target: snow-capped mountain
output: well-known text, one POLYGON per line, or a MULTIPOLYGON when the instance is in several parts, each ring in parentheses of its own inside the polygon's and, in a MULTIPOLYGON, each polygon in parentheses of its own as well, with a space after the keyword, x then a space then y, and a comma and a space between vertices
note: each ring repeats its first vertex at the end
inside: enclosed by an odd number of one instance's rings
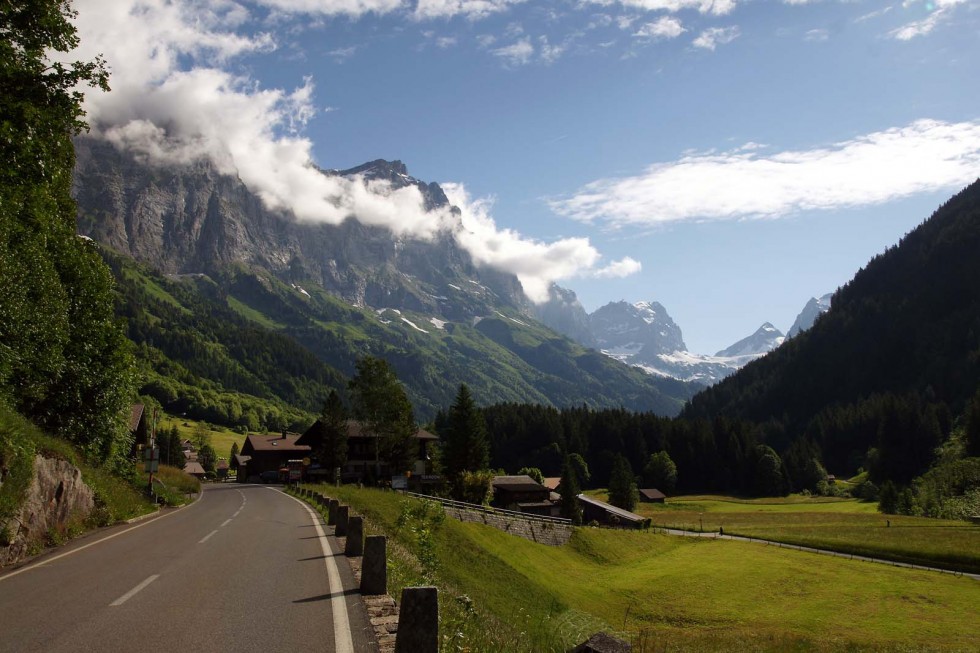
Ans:
MULTIPOLYGON (((606 355, 643 370, 652 375, 711 385, 781 345, 788 337, 768 321, 752 334, 711 356, 687 351, 681 329, 659 302, 640 302, 633 304, 623 301, 609 303, 589 315, 587 325, 583 319, 586 314, 572 292, 555 286, 550 303, 535 309, 536 315, 546 324, 585 345, 598 348, 606 355)), ((829 307, 830 294, 818 299, 811 299, 796 320, 794 327, 808 328, 816 318, 829 307)))
POLYGON ((660 303, 656 302, 639 302, 635 304, 620 301, 605 305, 590 315, 591 328, 600 349, 621 352, 630 352, 646 359, 664 353, 686 349, 680 329, 660 303))
POLYGON ((727 348, 716 353, 715 356, 727 358, 763 355, 779 346, 785 339, 785 335, 770 323, 766 322, 753 334, 739 341, 727 348))
POLYGON ((801 332, 810 328, 818 317, 830 309, 831 303, 832 293, 828 293, 818 298, 814 297, 809 300, 787 333, 786 337, 791 338, 801 332))

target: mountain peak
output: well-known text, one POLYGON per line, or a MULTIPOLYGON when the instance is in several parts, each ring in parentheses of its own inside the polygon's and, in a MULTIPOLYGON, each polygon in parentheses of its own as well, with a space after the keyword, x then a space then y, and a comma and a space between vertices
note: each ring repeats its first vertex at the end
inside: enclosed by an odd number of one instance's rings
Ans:
POLYGON ((791 338, 811 327, 818 317, 830 309, 833 293, 828 293, 818 298, 814 296, 809 300, 800 313, 787 333, 787 337, 791 338))
POLYGON ((751 335, 739 341, 727 348, 716 353, 715 357, 731 357, 754 356, 765 354, 779 346, 785 339, 784 334, 770 323, 766 322, 751 335))

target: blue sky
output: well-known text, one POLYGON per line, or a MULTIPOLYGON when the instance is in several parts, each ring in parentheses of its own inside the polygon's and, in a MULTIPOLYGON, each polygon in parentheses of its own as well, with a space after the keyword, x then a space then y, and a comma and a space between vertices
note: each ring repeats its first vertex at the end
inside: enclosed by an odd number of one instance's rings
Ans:
POLYGON ((681 327, 690 350, 710 354, 753 332, 765 320, 785 331, 809 297, 831 291, 980 173, 980 3, 974 0, 807 2, 648 0, 577 2, 506 2, 499 0, 204 0, 187 4, 147 0, 77 0, 84 53, 104 52, 114 70, 113 93, 86 101, 96 133, 151 157, 169 160, 207 156, 239 175, 272 205, 293 210, 299 219, 339 221, 344 206, 368 223, 387 225, 407 237, 431 237, 443 218, 417 215, 416 198, 375 188, 326 187, 303 172, 303 161, 344 169, 375 158, 402 159, 417 178, 448 183, 451 198, 465 206, 466 232, 458 237, 478 261, 517 272, 532 296, 554 281, 575 290, 589 311, 615 299, 661 301, 681 327))

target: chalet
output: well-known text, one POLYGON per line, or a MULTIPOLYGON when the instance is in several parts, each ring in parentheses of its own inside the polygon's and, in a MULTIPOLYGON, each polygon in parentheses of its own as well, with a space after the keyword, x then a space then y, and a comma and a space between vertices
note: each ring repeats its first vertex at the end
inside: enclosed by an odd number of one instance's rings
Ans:
MULTIPOLYGON (((420 477, 430 473, 431 469, 429 446, 438 440, 438 436, 419 428, 413 437, 416 444, 415 460, 410 470, 399 470, 393 469, 380 450, 380 436, 358 421, 350 419, 347 423, 348 439, 347 460, 341 472, 342 479, 349 482, 361 481, 371 478, 386 478, 409 471, 415 476, 420 477)), ((323 446, 324 433, 322 423, 318 420, 297 439, 297 445, 308 447, 315 455, 323 446)), ((315 460, 311 472, 315 475, 325 475, 329 480, 333 481, 333 470, 319 470, 315 460)))
POLYGON ((649 489, 640 489, 639 492, 640 502, 651 503, 657 503, 664 504, 667 496, 654 487, 649 489))
POLYGON ((492 482, 493 490, 492 506, 536 514, 550 516, 556 511, 557 507, 551 499, 551 491, 527 475, 517 475, 513 476, 495 476, 492 482))
POLYGON ((581 493, 577 498, 583 513, 583 522, 588 523, 595 521, 600 524, 613 527, 641 529, 650 527, 650 519, 600 501, 581 493))
POLYGON ((544 480, 543 485, 548 488, 551 492, 560 493, 561 477, 545 477, 544 480))
POLYGON ((239 468, 238 473, 239 482, 255 482, 259 480, 264 472, 278 472, 282 469, 288 467, 288 461, 309 457, 311 450, 309 446, 297 444, 301 435, 284 432, 280 435, 265 435, 249 434, 238 457, 239 468))

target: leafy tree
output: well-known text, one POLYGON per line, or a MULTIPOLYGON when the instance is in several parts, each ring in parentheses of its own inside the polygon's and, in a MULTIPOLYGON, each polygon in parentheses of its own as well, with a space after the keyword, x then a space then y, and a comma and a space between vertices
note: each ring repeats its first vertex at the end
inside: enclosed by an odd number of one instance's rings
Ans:
POLYGON ((582 512, 578 502, 577 497, 580 491, 575 464, 571 461, 571 456, 567 456, 564 461, 561 478, 560 487, 560 494, 561 498, 560 511, 561 516, 572 520, 572 524, 579 525, 582 523, 582 512))
POLYGON ((518 471, 518 475, 527 475, 535 481, 540 484, 544 484, 544 476, 540 469, 535 467, 523 467, 518 471))
POLYGON ((781 459, 772 448, 764 445, 757 445, 755 450, 756 456, 754 483, 754 489, 757 496, 782 496, 788 493, 788 482, 784 473, 784 466, 781 459))
POLYGON ((618 455, 614 461, 609 484, 609 500, 612 505, 631 511, 635 508, 639 498, 638 490, 631 466, 624 456, 618 455))
POLYGON ((322 435, 322 443, 320 449, 317 453, 320 463, 332 475, 335 469, 343 467, 347 459, 348 441, 348 416, 347 411, 340 397, 335 390, 331 390, 317 423, 322 435))
POLYGON ((645 483, 652 487, 659 489, 666 494, 670 494, 675 490, 677 479, 677 467, 666 451, 661 451, 651 455, 644 469, 644 479, 645 483))
POLYGON ((486 470, 480 470, 473 472, 466 471, 461 474, 459 480, 459 486, 461 489, 459 496, 459 500, 469 503, 481 505, 489 505, 493 495, 493 488, 492 483, 494 476, 493 472, 486 470))
POLYGON ((360 421, 369 432, 375 434, 376 459, 380 461, 382 456, 390 462, 392 471, 406 470, 414 458, 415 453, 413 440, 417 429, 411 404, 403 387, 389 364, 383 359, 369 356, 357 361, 355 375, 348 383, 354 417, 360 421))
POLYGON ((460 483, 461 475, 465 472, 475 472, 487 468, 489 463, 489 445, 485 419, 473 400, 469 389, 465 384, 461 384, 454 402, 445 419, 445 426, 442 430, 441 462, 444 474, 451 480, 454 495, 461 496, 462 490, 460 483))
POLYGON ((68 0, 17 1, 0 3, 0 199, 0 395, 36 423, 77 443, 90 459, 120 464, 131 447, 124 412, 133 395, 133 365, 129 348, 113 318, 112 280, 95 247, 75 236, 76 207, 71 195, 74 152, 71 137, 84 129, 81 88, 87 85, 108 90, 106 67, 100 57, 90 62, 59 63, 48 58, 51 52, 68 53, 79 44, 68 0))

